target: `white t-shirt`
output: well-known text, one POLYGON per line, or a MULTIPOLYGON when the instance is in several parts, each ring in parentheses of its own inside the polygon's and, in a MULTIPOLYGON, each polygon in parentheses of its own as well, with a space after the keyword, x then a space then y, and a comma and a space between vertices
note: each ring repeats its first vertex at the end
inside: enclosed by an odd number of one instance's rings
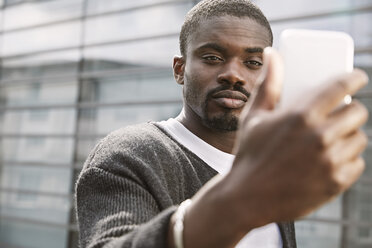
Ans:
MULTIPOLYGON (((159 122, 159 125, 164 129, 175 139, 194 153, 207 164, 220 174, 224 175, 228 173, 231 168, 235 156, 217 149, 204 141, 195 135, 175 119, 171 118, 166 121, 159 122)), ((272 223, 262 227, 254 229, 247 234, 237 245, 236 248, 282 248, 282 242, 280 232, 276 223, 272 223)))

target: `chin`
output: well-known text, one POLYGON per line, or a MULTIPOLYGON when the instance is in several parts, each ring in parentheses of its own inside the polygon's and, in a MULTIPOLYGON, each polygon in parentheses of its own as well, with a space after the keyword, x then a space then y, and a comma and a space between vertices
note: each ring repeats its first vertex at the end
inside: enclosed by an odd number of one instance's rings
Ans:
POLYGON ((239 122, 239 119, 237 115, 234 115, 230 113, 225 113, 215 116, 206 116, 208 117, 203 120, 204 125, 205 125, 209 128, 221 131, 229 132, 230 131, 237 131, 239 122))

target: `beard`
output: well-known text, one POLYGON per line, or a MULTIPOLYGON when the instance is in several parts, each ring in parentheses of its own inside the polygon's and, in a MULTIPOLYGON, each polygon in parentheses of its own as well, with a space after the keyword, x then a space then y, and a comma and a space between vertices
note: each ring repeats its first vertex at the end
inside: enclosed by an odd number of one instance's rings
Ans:
POLYGON ((238 116, 234 115, 231 111, 227 111, 216 116, 209 117, 207 111, 203 109, 204 114, 205 112, 205 116, 206 117, 202 118, 203 124, 210 128, 215 129, 221 131, 229 132, 230 131, 236 131, 238 128, 239 120, 238 116))
MULTIPOLYGON (((227 108, 226 109, 222 109, 220 113, 216 114, 211 112, 208 105, 213 95, 219 91, 232 89, 240 92, 245 94, 249 99, 250 93, 245 90, 242 86, 238 84, 234 85, 228 84, 224 84, 220 86, 209 91, 206 96, 204 100, 201 104, 202 106, 200 118, 201 118, 202 122, 206 127, 220 131, 226 132, 235 131, 238 129, 239 119, 239 114, 236 113, 236 110, 232 110, 227 108)), ((197 95, 201 92, 197 89, 190 89, 185 92, 185 98, 188 103, 195 106, 195 103, 197 103, 197 95)))

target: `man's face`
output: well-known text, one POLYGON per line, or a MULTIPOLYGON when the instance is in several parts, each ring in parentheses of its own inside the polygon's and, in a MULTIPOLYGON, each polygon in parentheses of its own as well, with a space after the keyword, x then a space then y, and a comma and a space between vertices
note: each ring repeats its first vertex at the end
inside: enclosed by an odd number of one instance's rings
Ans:
POLYGON ((199 117, 203 124, 210 128, 226 131, 235 131, 237 128, 239 115, 248 99, 255 83, 262 70, 263 58, 263 49, 270 45, 270 37, 266 28, 249 18, 241 18, 229 16, 223 16, 207 20, 200 24, 198 29, 189 39, 185 64, 183 69, 184 73, 183 77, 180 83, 184 85, 183 91, 185 104, 185 111, 192 111, 199 117))

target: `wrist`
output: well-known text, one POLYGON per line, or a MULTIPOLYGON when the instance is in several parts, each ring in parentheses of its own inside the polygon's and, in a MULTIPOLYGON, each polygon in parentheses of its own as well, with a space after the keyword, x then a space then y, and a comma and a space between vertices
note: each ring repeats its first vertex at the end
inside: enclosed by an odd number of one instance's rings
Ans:
POLYGON ((189 207, 185 215, 184 226, 184 242, 185 248, 210 247, 218 248, 221 247, 233 247, 249 230, 244 229, 243 224, 239 221, 239 217, 233 210, 228 194, 226 194, 222 176, 217 176, 205 185, 193 198, 193 202, 189 207))
MULTIPOLYGON (((274 221, 270 217, 270 213, 266 213, 267 205, 267 197, 260 193, 260 189, 268 183, 262 184, 255 182, 255 178, 247 178, 237 167, 240 165, 234 165, 235 169, 232 169, 224 178, 225 194, 227 194, 229 199, 231 211, 235 213, 235 215, 231 217, 239 223, 239 228, 248 232, 253 229, 263 226, 274 221)), ((246 167, 246 164, 242 165, 246 167)))

